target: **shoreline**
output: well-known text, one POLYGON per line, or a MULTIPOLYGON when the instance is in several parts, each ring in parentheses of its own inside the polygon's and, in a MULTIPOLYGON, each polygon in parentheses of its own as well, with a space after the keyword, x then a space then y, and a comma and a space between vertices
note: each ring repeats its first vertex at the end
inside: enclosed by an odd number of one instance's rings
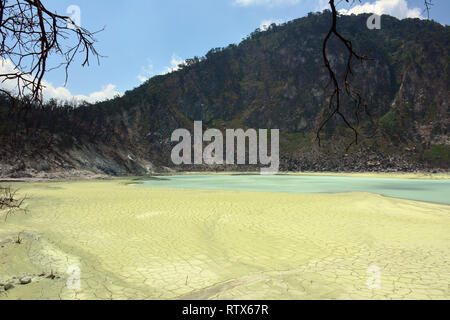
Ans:
MULTIPOLYGON (((28 177, 18 178, 0 177, 0 183, 24 183, 47 182, 89 181, 102 180, 143 180, 155 178, 163 176, 188 175, 260 175, 260 172, 242 171, 226 171, 222 172, 210 171, 183 171, 181 172, 166 172, 156 173, 146 176, 110 176, 98 174, 86 175, 72 175, 62 176, 58 174, 48 177, 28 177)), ((411 179, 424 180, 446 180, 450 179, 450 172, 441 172, 437 173, 423 172, 406 172, 402 173, 396 172, 310 172, 306 171, 302 172, 291 172, 280 172, 275 175, 282 176, 315 176, 369 178, 411 179)))

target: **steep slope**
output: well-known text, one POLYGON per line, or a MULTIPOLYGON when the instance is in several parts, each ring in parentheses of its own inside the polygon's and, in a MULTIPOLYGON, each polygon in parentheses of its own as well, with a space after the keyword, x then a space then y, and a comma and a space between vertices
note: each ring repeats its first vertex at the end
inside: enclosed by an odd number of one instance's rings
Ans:
MULTIPOLYGON (((280 26, 273 25, 265 32, 256 31, 240 44, 212 50, 204 57, 191 59, 180 70, 167 75, 154 77, 136 89, 126 92, 124 96, 92 106, 85 106, 70 111, 63 117, 68 124, 65 128, 49 130, 38 127, 39 135, 46 131, 53 139, 44 155, 51 154, 59 159, 59 165, 49 164, 47 168, 35 168, 35 172, 53 170, 57 168, 84 169, 106 174, 144 174, 162 166, 170 167, 171 133, 178 128, 191 128, 194 120, 203 120, 205 127, 222 129, 229 128, 279 128, 281 133, 281 146, 282 170, 405 170, 448 168, 450 163, 449 115, 450 107, 449 73, 450 53, 450 29, 433 22, 416 19, 399 20, 388 16, 382 16, 382 30, 370 30, 366 28, 367 15, 339 17, 339 27, 343 34, 353 41, 357 51, 366 54, 376 60, 354 64, 355 75, 352 81, 366 99, 371 116, 362 115, 360 127, 361 141, 346 154, 346 148, 352 139, 352 133, 336 118, 323 132, 324 142, 320 148, 315 140, 316 130, 323 117, 330 91, 326 87, 328 79, 322 56, 322 42, 330 23, 331 16, 328 11, 289 22, 280 26)), ((34 154, 33 147, 26 143, 21 149, 30 151, 20 170, 10 165, 17 156, 17 147, 5 147, 2 153, 3 175, 29 171, 34 154)), ((346 60, 344 48, 337 42, 331 42, 330 51, 333 66, 342 71, 346 60)), ((344 100, 344 111, 351 121, 356 124, 349 100, 344 100)), ((38 163, 46 163, 48 156, 43 156, 38 163)))

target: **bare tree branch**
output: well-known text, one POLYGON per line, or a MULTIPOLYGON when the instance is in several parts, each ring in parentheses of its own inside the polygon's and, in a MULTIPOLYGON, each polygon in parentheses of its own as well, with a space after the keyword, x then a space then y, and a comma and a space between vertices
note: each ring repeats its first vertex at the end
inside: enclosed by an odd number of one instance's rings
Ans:
POLYGON ((323 42, 323 53, 324 64, 329 74, 330 82, 333 86, 333 90, 329 98, 328 105, 328 114, 326 118, 321 124, 316 134, 316 136, 320 147, 321 142, 320 133, 333 117, 337 116, 341 118, 347 127, 353 131, 354 135, 354 141, 347 147, 347 151, 353 144, 358 144, 358 132, 354 125, 352 125, 342 111, 341 100, 342 102, 342 89, 336 72, 331 65, 327 50, 329 42, 334 35, 340 42, 344 44, 348 54, 345 73, 344 76, 344 89, 347 96, 350 97, 354 104, 353 109, 357 124, 359 124, 359 114, 362 108, 368 113, 367 106, 359 91, 352 86, 350 81, 350 77, 353 76, 352 63, 353 58, 359 61, 372 60, 366 56, 360 55, 354 51, 352 42, 340 34, 337 29, 337 20, 338 14, 335 3, 335 0, 330 0, 329 2, 332 14, 332 24, 323 42))
POLYGON ((432 0, 424 0, 424 3, 425 7, 424 12, 428 13, 427 14, 427 19, 431 18, 430 17, 430 14, 431 8, 434 4, 433 5, 432 0))
MULTIPOLYGON (((341 35, 337 29, 337 18, 339 13, 336 8, 335 0, 329 0, 332 16, 332 24, 323 42, 323 54, 324 64, 329 74, 330 82, 333 86, 333 90, 329 98, 328 105, 328 114, 325 119, 320 125, 315 135, 320 147, 321 141, 320 133, 333 117, 337 116, 341 118, 347 127, 353 131, 354 135, 354 139, 347 148, 347 152, 353 144, 358 144, 358 131, 356 128, 359 124, 361 110, 364 110, 366 114, 370 115, 367 105, 360 92, 353 87, 350 81, 350 77, 353 76, 352 63, 353 58, 361 62, 374 59, 360 55, 354 51, 352 42, 341 35), (356 125, 351 124, 350 120, 343 114, 341 105, 342 99, 342 89, 335 69, 331 66, 327 51, 329 42, 334 35, 340 42, 344 44, 348 52, 348 56, 344 76, 344 81, 345 93, 353 102, 353 112, 356 119, 356 125)), ((425 9, 424 10, 427 14, 428 20, 430 15, 431 6, 433 6, 432 0, 424 0, 425 9)), ((351 5, 357 0, 344 0, 351 5)), ((341 0, 337 4, 343 2, 341 0)))
POLYGON ((75 24, 70 17, 53 13, 44 6, 40 0, 0 0, 0 63, 11 62, 14 67, 11 71, 0 74, 0 82, 14 81, 17 92, 10 92, 12 90, 0 89, 9 96, 21 99, 26 96, 30 96, 32 102, 42 104, 43 79, 46 71, 64 66, 66 75, 66 83, 68 76, 68 69, 79 53, 83 56, 82 66, 89 65, 90 57, 95 57, 98 62, 100 56, 94 46, 95 40, 94 36, 97 32, 92 33, 84 28, 75 24), (52 68, 48 64, 48 57, 54 54, 61 56, 63 60, 60 64, 52 68))

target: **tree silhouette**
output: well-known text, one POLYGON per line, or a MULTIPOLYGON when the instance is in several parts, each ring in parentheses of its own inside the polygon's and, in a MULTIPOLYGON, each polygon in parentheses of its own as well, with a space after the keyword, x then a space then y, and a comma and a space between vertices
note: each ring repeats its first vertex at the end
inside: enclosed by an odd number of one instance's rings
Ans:
MULTIPOLYGON (((331 83, 333 87, 328 102, 328 114, 320 125, 316 133, 316 138, 320 146, 321 140, 320 133, 329 122, 337 115, 344 122, 347 127, 351 129, 354 135, 354 139, 347 147, 347 152, 353 144, 358 144, 358 131, 356 128, 359 124, 360 114, 362 110, 370 117, 370 114, 363 96, 351 83, 351 77, 353 76, 352 61, 355 59, 360 62, 374 59, 358 53, 354 51, 353 45, 351 41, 343 36, 337 29, 338 12, 335 0, 329 0, 329 3, 332 15, 332 24, 323 42, 323 55, 324 63, 329 75, 329 83, 326 87, 331 83), (352 110, 356 120, 356 125, 353 125, 349 119, 342 113, 342 93, 343 89, 336 70, 331 66, 328 53, 328 45, 333 35, 345 46, 347 53, 347 59, 345 71, 343 76, 344 88, 345 93, 353 103, 352 110)), ((433 5, 432 0, 424 0, 425 11, 429 19, 431 7, 433 5)), ((356 1, 355 0, 344 0, 352 6, 356 1)), ((337 3, 343 2, 341 0, 337 3)))
POLYGON ((10 90, 0 89, 0 91, 12 97, 22 99, 26 96, 30 96, 31 102, 42 103, 43 78, 47 71, 61 67, 65 68, 67 80, 69 66, 80 53, 83 57, 82 66, 88 65, 91 58, 99 59, 99 55, 94 45, 96 41, 93 33, 75 23, 70 17, 57 14, 46 8, 40 0, 0 0, 0 33, 1 37, 0 50, 0 59, 2 64, 10 61, 13 65, 13 70, 0 74, 0 82, 11 81, 16 82, 16 93, 10 90), (48 58, 52 55, 56 55, 62 58, 62 62, 56 66, 50 68, 48 58))
MULTIPOLYGON (((0 82, 11 81, 15 83, 16 90, 8 90, 0 87, 0 91, 8 96, 14 106, 25 110, 24 117, 25 121, 31 108, 37 105, 43 106, 43 97, 42 93, 44 86, 43 80, 46 72, 52 69, 61 67, 65 68, 67 83, 68 71, 69 67, 78 55, 82 55, 82 66, 88 65, 91 58, 99 59, 99 55, 94 45, 95 41, 94 34, 78 25, 69 17, 57 14, 46 8, 40 0, 0 0, 0 64, 10 63, 13 67, 0 75, 0 82), (62 62, 53 68, 49 66, 48 59, 52 54, 62 58, 62 62)), ((25 199, 16 199, 16 191, 10 188, 0 187, 0 210, 7 210, 6 217, 13 211, 21 208, 25 199)))

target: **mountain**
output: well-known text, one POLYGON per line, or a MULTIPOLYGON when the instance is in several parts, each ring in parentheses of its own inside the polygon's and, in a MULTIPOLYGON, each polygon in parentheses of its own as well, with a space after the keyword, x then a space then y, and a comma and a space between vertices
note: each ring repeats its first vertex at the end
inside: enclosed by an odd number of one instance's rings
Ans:
MULTIPOLYGON (((353 42, 356 51, 374 59, 362 63, 354 61, 352 83, 365 99, 370 115, 362 113, 358 127, 360 134, 359 143, 346 150, 353 138, 353 132, 339 119, 335 119, 323 130, 321 146, 316 142, 316 132, 323 119, 331 89, 327 85, 329 78, 322 58, 322 44, 331 22, 331 12, 325 11, 279 25, 273 25, 266 31, 257 30, 239 44, 210 50, 204 57, 189 59, 178 71, 155 77, 120 97, 93 105, 74 106, 48 103, 46 113, 34 108, 27 116, 12 112, 4 101, 0 106, 0 140, 3 146, 0 152, 0 176, 45 175, 54 172, 90 172, 114 175, 140 175, 160 170, 182 169, 187 170, 214 170, 247 169, 251 167, 174 167, 169 157, 174 143, 170 142, 172 132, 178 128, 192 129, 194 120, 202 120, 205 128, 256 128, 280 129, 281 170, 352 171, 390 171, 447 170, 450 164, 449 112, 450 108, 450 28, 431 21, 416 19, 399 20, 389 16, 382 16, 382 29, 370 31, 366 26, 368 15, 341 16, 338 21, 339 31, 353 42)), ((332 64, 342 75, 347 57, 345 48, 334 39, 328 48, 332 64)), ((343 99, 343 111, 352 123, 357 123, 349 99, 343 99)))

